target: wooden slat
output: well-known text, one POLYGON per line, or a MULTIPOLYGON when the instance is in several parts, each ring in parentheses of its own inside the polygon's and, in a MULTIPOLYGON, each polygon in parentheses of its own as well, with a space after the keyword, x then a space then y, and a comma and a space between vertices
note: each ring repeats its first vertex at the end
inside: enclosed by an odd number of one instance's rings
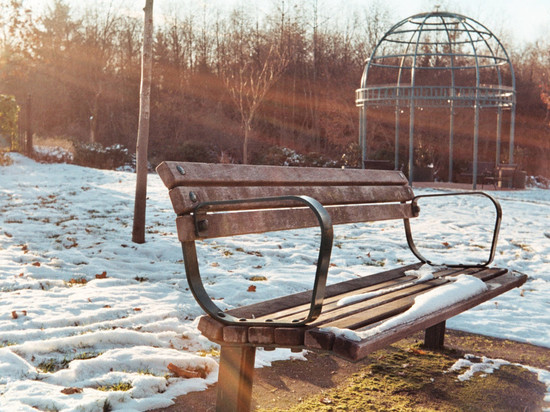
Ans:
MULTIPOLYGON (((336 322, 343 318, 349 319, 357 313, 361 319, 365 317, 364 311, 368 311, 377 317, 376 312, 379 308, 391 303, 404 297, 412 295, 418 292, 427 290, 446 282, 446 280, 440 279, 436 279, 431 281, 417 284, 411 284, 405 288, 391 292, 389 288, 383 288, 384 293, 379 296, 342 306, 337 306, 337 302, 341 298, 361 293, 364 293, 359 290, 350 292, 343 295, 339 295, 324 303, 322 313, 316 320, 308 325, 315 326, 332 322, 334 327, 351 327, 352 321, 347 326, 336 325, 336 322)), ((288 320, 304 318, 307 312, 303 310, 286 316, 274 317, 274 320, 288 320)))
POLYGON ((198 328, 201 333, 209 339, 216 342, 220 342, 223 341, 223 329, 225 325, 207 315, 202 315, 199 320, 198 328))
POLYGON ((488 290, 484 292, 417 319, 413 322, 399 325, 389 330, 360 341, 352 341, 340 336, 336 337, 332 350, 338 355, 353 361, 361 359, 374 351, 382 348, 411 334, 431 327, 497 296, 516 287, 520 287, 525 282, 528 276, 520 274, 507 272, 505 274, 493 278, 486 282, 488 290))
MULTIPOLYGON (((408 283, 416 277, 403 275, 407 271, 418 268, 420 264, 416 264, 379 273, 328 286, 326 290, 323 311, 325 315, 336 308, 339 300, 345 297, 374 291, 408 283)), ((310 305, 311 291, 295 294, 262 302, 242 308, 232 309, 229 313, 239 318, 254 318, 258 320, 264 320, 269 318, 277 320, 284 318, 298 318, 304 316, 310 305)), ((484 280, 506 271, 505 269, 493 268, 472 268, 468 269, 454 268, 447 268, 437 271, 434 275, 440 277, 455 276, 461 273, 465 273, 476 276, 484 280)), ((275 343, 284 346, 296 346, 303 342, 304 329, 287 327, 275 329, 275 343)), ((222 342, 224 324, 207 316, 202 316, 199 321, 198 328, 206 337, 216 342, 222 342)), ((240 332, 244 331, 243 327, 238 327, 240 332)), ((371 299, 371 307, 376 306, 371 299)), ((230 336, 234 336, 230 329, 230 336)))
POLYGON ((223 341, 229 343, 243 344, 248 342, 248 326, 235 326, 231 325, 223 327, 223 341))
MULTIPOLYGON (((292 229, 315 227, 319 225, 317 218, 309 208, 296 208, 292 209, 277 209, 259 210, 230 213, 215 213, 207 215, 208 229, 201 232, 199 237, 195 232, 194 219, 191 215, 179 216, 176 220, 179 240, 182 242, 195 240, 203 238, 211 238, 292 229)), ((354 205, 326 208, 331 216, 333 225, 340 224, 409 218, 413 217, 410 204, 373 204, 371 205, 354 205)))
MULTIPOLYGON (((362 294, 373 292, 382 293, 377 296, 372 296, 364 301, 368 300, 369 306, 358 306, 362 310, 379 306, 385 302, 398 299, 401 295, 399 293, 405 294, 415 292, 409 288, 416 285, 412 282, 417 276, 408 275, 364 287, 350 286, 347 291, 340 290, 339 294, 331 296, 327 295, 323 302, 323 308, 321 316, 312 325, 325 321, 330 317, 337 318, 343 313, 352 314, 354 308, 349 305, 339 307, 337 304, 341 299, 362 294), (391 290, 397 287, 406 287, 400 293, 396 290, 391 290)), ((274 310, 269 313, 259 316, 255 313, 254 318, 262 321, 267 319, 278 320, 286 320, 299 319, 305 317, 311 304, 308 302, 304 304, 300 304, 284 310, 274 310)), ((462 273, 475 275, 478 274, 478 278, 485 281, 493 277, 497 274, 502 274, 506 269, 489 269, 471 268, 465 270, 461 268, 448 268, 434 272, 434 277, 443 278, 451 276, 455 276, 462 273)), ((357 305, 359 301, 352 305, 357 305)))
MULTIPOLYGON (((370 203, 403 202, 411 200, 413 196, 412 189, 408 186, 398 185, 400 186, 336 186, 328 188, 324 186, 262 186, 236 187, 218 186, 196 187, 191 186, 177 187, 169 191, 174 210, 178 215, 189 213, 201 202, 223 201, 273 197, 277 196, 304 195, 312 197, 324 205, 337 205, 370 203)), ((246 202, 228 205, 217 205, 209 210, 241 210, 304 206, 302 202, 279 201, 269 202, 246 202)))
POLYGON ((300 328, 284 327, 279 327, 274 329, 274 344, 281 346, 293 346, 295 347, 303 345, 304 341, 304 336, 305 328, 301 327, 300 328))
POLYGON ((310 349, 315 350, 320 350, 331 351, 333 347, 335 340, 336 335, 332 332, 316 329, 311 329, 306 332, 304 338, 304 346, 310 349))
MULTIPOLYGON (((395 311, 397 312, 406 310, 411 303, 410 299, 427 292, 431 289, 442 285, 446 283, 454 277, 460 274, 468 274, 486 282, 499 276, 507 272, 505 269, 480 268, 469 268, 422 283, 412 284, 408 287, 397 291, 391 291, 391 287, 387 288, 387 292, 383 295, 341 307, 337 306, 333 298, 331 302, 325 302, 321 316, 309 325, 315 327, 319 325, 341 328, 356 329, 386 318, 388 313, 395 311), (395 309, 392 305, 396 304, 395 309)), ((364 292, 357 290, 346 294, 337 296, 336 300, 345 296, 356 295, 364 292)), ((293 314, 299 318, 301 314, 293 314)))
MULTIPOLYGON (((524 283, 527 277, 521 274, 514 274, 504 269, 492 268, 472 268, 464 270, 456 270, 446 269, 439 272, 442 276, 448 275, 455 276, 459 273, 467 273, 484 280, 489 287, 489 291, 473 297, 464 302, 459 302, 426 317, 419 319, 412 324, 398 326, 396 331, 371 337, 360 342, 353 341, 340 337, 335 337, 333 333, 317 329, 315 325, 319 327, 336 327, 363 330, 366 323, 372 327, 385 320, 405 311, 412 306, 415 297, 426 292, 427 288, 415 287, 403 292, 395 293, 397 299, 389 299, 374 309, 363 303, 362 311, 350 310, 349 316, 335 320, 329 316, 325 322, 316 322, 306 327, 302 327, 238 326, 226 326, 204 315, 199 322, 199 329, 206 337, 219 343, 228 343, 261 346, 272 346, 331 350, 349 360, 358 360, 371 352, 417 331, 439 324, 449 318, 524 283)), ((308 297, 306 292, 272 300, 273 305, 266 302, 230 311, 233 315, 250 317, 250 307, 264 307, 264 313, 270 306, 278 306, 279 302, 292 300, 292 296, 301 303, 308 297)), ((343 296, 337 293, 342 291, 342 284, 349 284, 343 288, 349 291, 350 284, 364 285, 370 276, 327 287, 328 299, 334 303, 343 296)), ((393 276, 402 270, 391 270, 383 273, 393 276)), ((443 277, 429 282, 434 283, 444 282, 443 277)), ((351 309, 349 305, 340 309, 351 309)), ((424 285, 431 288, 435 285, 424 285)), ((379 275, 377 281, 382 280, 379 275)))
MULTIPOLYGON (((301 305, 309 304, 311 300, 311 291, 307 291, 273 299, 239 308, 228 311, 228 313, 238 318, 250 318, 254 317, 259 318, 266 315, 276 313, 282 311, 301 305)), ((372 275, 361 277, 327 286, 325 293, 325 300, 330 298, 347 292, 353 290, 371 286, 384 282, 402 278, 405 271, 416 269, 422 265, 419 263, 381 272, 372 275)))
MULTIPOLYGON (((333 310, 338 309, 337 303, 340 299, 360 294, 367 293, 390 288, 400 284, 404 284, 416 277, 413 276, 405 276, 398 279, 380 283, 375 285, 357 289, 353 289, 345 293, 325 298, 323 302, 323 309, 322 313, 326 315, 333 310)), ((288 309, 266 314, 262 316, 255 316, 255 319, 262 321, 269 319, 277 321, 283 319, 297 319, 304 318, 308 313, 310 305, 309 302, 306 304, 298 305, 288 309)))
POLYGON ((274 328, 268 326, 264 327, 258 326, 253 326, 248 328, 248 342, 255 344, 260 344, 269 345, 274 343, 274 328))
POLYGON ((291 167, 254 165, 213 164, 185 162, 163 162, 156 168, 157 172, 166 186, 171 189, 177 186, 187 186, 191 185, 206 186, 212 185, 237 186, 310 185, 326 186, 343 185, 407 185, 407 178, 399 171, 348 169, 291 167), (184 170, 185 174, 180 173, 177 166, 184 170))
POLYGON ((445 279, 435 279, 428 282, 415 285, 399 291, 386 294, 382 296, 342 307, 321 315, 318 319, 313 322, 311 326, 318 326, 320 325, 341 328, 356 329, 363 326, 377 322, 388 317, 393 313, 400 313, 408 309, 414 301, 415 297, 447 282, 445 279))

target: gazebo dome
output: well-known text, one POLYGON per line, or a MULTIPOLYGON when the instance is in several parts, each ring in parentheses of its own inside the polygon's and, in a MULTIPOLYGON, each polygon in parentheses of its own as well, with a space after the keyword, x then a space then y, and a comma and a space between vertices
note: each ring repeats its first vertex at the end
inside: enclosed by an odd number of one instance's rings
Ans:
POLYGON ((471 108, 475 110, 474 129, 474 187, 476 182, 479 109, 494 108, 498 111, 496 161, 500 163, 500 152, 502 109, 509 109, 511 114, 509 163, 513 163, 513 144, 515 109, 515 81, 513 69, 507 53, 499 39, 486 27, 473 19, 459 14, 435 11, 411 16, 394 25, 383 37, 374 49, 364 68, 361 85, 356 94, 356 104, 361 108, 360 123, 360 142, 363 149, 363 161, 367 158, 367 138, 366 133, 367 107, 391 106, 396 108, 396 149, 395 168, 398 168, 399 114, 406 108, 410 109, 409 126, 409 179, 412 183, 412 172, 414 141, 414 108, 439 107, 450 107, 449 168, 449 181, 452 177, 453 122, 454 108, 471 108))

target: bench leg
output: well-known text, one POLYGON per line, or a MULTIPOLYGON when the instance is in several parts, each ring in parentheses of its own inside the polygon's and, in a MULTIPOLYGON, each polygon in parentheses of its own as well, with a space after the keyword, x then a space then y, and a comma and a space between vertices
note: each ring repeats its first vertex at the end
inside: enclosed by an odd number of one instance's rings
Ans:
POLYGON ((426 329, 425 334, 424 346, 428 349, 435 350, 443 348, 444 344, 445 328, 445 321, 442 322, 426 329))
POLYGON ((218 383, 216 412, 247 412, 250 410, 254 368, 256 348, 249 346, 232 346, 222 345, 221 350, 218 383))

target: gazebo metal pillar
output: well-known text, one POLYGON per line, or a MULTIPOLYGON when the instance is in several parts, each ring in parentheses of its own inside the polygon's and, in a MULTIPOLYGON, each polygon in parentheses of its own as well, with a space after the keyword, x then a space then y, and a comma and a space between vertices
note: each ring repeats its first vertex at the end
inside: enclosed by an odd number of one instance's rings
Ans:
POLYGON ((496 150, 495 165, 501 164, 500 163, 501 142, 502 130, 502 108, 500 107, 498 108, 497 117, 497 127, 496 146, 496 150))
POLYGON ((473 190, 477 189, 478 162, 478 152, 479 130, 479 110, 480 112, 479 104, 475 104, 474 111, 475 111, 474 130, 474 138, 473 157, 473 161, 472 173, 473 175, 472 180, 473 190))
POLYGON ((451 100, 450 105, 450 115, 449 138, 449 155, 448 178, 448 182, 452 182, 453 174, 453 159, 454 137, 454 114, 455 116, 454 107, 454 100, 451 100))
POLYGON ((395 139, 394 162, 394 170, 399 170, 399 147, 400 141, 399 143, 400 123, 400 111, 399 100, 396 100, 395 117, 395 139))
MULTIPOLYGON (((511 116, 510 133, 509 154, 509 163, 512 164, 514 163, 514 145, 515 123, 515 104, 514 104, 511 109, 511 116)), ((513 97, 515 102, 515 92, 513 97)))
POLYGON ((367 124, 366 107, 362 106, 360 109, 359 122, 359 143, 361 150, 361 168, 364 169, 365 167, 365 161, 367 158, 367 145, 366 132, 367 124))
POLYGON ((409 157, 408 164, 409 184, 412 185, 413 181, 413 177, 414 169, 413 165, 414 157, 414 118, 415 114, 414 97, 411 100, 410 108, 409 129, 409 157))

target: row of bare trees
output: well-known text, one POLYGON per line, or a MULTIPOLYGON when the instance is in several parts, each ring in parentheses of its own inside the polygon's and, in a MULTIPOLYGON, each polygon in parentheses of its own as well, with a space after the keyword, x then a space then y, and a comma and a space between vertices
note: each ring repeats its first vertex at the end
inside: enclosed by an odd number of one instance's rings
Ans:
MULTIPOLYGON (((177 1, 178 8, 160 8, 157 4, 153 49, 150 131, 151 162, 182 156, 181 147, 185 142, 194 141, 206 145, 219 155, 224 154, 236 161, 253 162, 268 147, 274 145, 290 147, 301 152, 322 152, 334 157, 342 152, 342 148, 357 139, 357 111, 354 105, 354 91, 358 87, 364 62, 377 42, 393 21, 387 8, 379 2, 360 10, 344 4, 338 9, 331 9, 321 0, 275 0, 263 9, 255 2, 242 2, 230 9, 204 2, 177 1)), ((0 94, 14 94, 21 104, 30 93, 33 97, 34 129, 38 135, 58 135, 106 144, 120 143, 134 149, 139 107, 140 64, 143 25, 141 13, 133 13, 120 2, 75 4, 62 0, 52 0, 43 13, 25 9, 23 0, 0 0, 0 94)), ((550 81, 550 62, 548 41, 543 39, 528 45, 505 45, 513 57, 518 91, 518 115, 516 131, 519 155, 529 159, 530 173, 548 174, 548 136, 550 81)), ((381 144, 392 141, 391 119, 381 118, 379 122, 371 122, 372 132, 381 144)))
MULTIPOLYGON (((352 24, 346 21, 343 34, 338 31, 336 18, 321 14, 318 0, 303 3, 281 0, 266 14, 250 6, 241 5, 224 14, 206 5, 194 6, 189 2, 187 11, 167 10, 160 11, 154 41, 152 140, 176 142, 191 139, 212 141, 246 161, 248 143, 262 103, 267 100, 260 127, 260 138, 291 145, 295 143, 319 150, 325 140, 320 122, 324 91, 328 82, 352 71, 360 73, 362 61, 384 26, 382 10, 374 9, 374 14, 354 15, 352 24), (372 18, 377 19, 378 35, 372 35, 372 18), (220 112, 222 122, 237 123, 212 129, 212 124, 219 125, 220 112), (235 149, 235 140, 244 140, 243 148, 235 149), (268 122, 276 131, 267 137, 268 122), (363 27, 368 27, 368 36, 363 36, 363 27), (281 116, 282 122, 267 119, 281 116)), ((118 142, 131 146, 136 127, 139 66, 142 26, 139 18, 130 16, 112 3, 105 9, 93 5, 78 13, 66 1, 54 0, 41 16, 24 8, 22 0, 2 0, 2 18, 5 32, 0 40, 6 62, 0 70, 4 92, 20 97, 32 94, 35 102, 36 132, 40 134, 60 134, 103 143, 118 142)), ((349 83, 345 101, 353 107, 353 85, 349 83)))

